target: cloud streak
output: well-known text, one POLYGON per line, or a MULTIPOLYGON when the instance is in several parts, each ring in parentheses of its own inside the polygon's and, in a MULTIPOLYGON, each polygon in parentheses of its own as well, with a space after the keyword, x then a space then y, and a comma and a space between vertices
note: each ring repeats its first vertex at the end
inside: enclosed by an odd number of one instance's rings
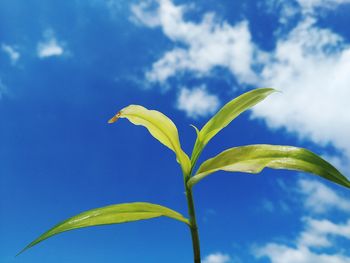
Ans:
POLYGON ((336 210, 344 212, 350 212, 350 202, 345 198, 341 196, 330 188, 323 184, 319 182, 314 180, 309 180, 303 179, 298 181, 298 189, 299 193, 303 196, 305 200, 303 203, 306 210, 313 213, 319 214, 323 214, 332 211, 336 210))
POLYGON ((18 60, 19 60, 20 56, 20 54, 13 46, 9 45, 3 43, 1 46, 2 51, 6 53, 9 57, 12 65, 15 65, 18 60))

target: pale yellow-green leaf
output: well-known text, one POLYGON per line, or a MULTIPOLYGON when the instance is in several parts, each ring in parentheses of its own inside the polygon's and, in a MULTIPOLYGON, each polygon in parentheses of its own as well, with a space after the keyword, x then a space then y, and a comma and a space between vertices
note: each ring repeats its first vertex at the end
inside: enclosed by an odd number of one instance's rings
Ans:
POLYGON ((24 248, 19 254, 50 237, 60 233, 75 229, 101 225, 116 224, 148 219, 155 218, 163 216, 178 220, 189 225, 189 221, 179 213, 166 207, 154 204, 141 202, 137 202, 135 203, 129 203, 113 205, 90 210, 79 214, 64 221, 58 224, 40 236, 24 248))
POLYGON ((239 115, 263 100, 269 95, 276 91, 276 90, 269 88, 260 88, 245 93, 232 100, 222 107, 204 126, 200 131, 197 137, 193 150, 191 158, 192 164, 196 162, 203 149, 207 144, 218 132, 224 128, 233 120, 239 115))
POLYGON ((204 162, 199 168, 196 174, 188 182, 188 186, 191 187, 197 183, 206 176, 219 170, 235 172, 255 173, 259 173, 266 167, 277 169, 282 169, 295 170, 315 174, 340 185, 350 188, 350 181, 344 176, 334 167, 329 163, 311 151, 301 148, 291 146, 269 145, 260 144, 262 145, 253 145, 231 148, 204 162))
POLYGON ((163 144, 175 152, 177 160, 181 166, 183 173, 187 175, 189 173, 191 165, 189 158, 186 153, 182 150, 179 139, 178 131, 174 123, 166 116, 162 113, 158 111, 154 110, 149 110, 142 106, 136 105, 131 105, 124 108, 120 111, 113 117, 109 121, 109 123, 113 123, 120 118, 127 118, 131 122, 136 125, 140 125, 146 127, 153 137, 154 137, 158 140, 163 144))

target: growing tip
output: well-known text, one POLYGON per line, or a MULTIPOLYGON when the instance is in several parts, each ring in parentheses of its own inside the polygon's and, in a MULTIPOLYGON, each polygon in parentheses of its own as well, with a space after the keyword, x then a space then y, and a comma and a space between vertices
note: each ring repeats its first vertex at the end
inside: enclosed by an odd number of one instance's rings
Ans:
POLYGON ((197 127, 192 124, 189 125, 194 128, 198 137, 199 134, 199 131, 197 127))
POLYGON ((121 112, 118 112, 117 114, 110 119, 108 121, 109 124, 111 124, 117 121, 119 118, 121 114, 121 112))

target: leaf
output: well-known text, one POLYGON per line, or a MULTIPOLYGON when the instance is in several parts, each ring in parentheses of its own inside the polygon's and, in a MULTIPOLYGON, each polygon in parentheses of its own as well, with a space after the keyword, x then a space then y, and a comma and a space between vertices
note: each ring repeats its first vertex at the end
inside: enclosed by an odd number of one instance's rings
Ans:
POLYGON ((277 169, 282 169, 295 170, 315 174, 340 185, 350 188, 350 183, 347 178, 342 175, 338 170, 329 163, 311 151, 301 148, 291 146, 269 145, 260 144, 262 145, 253 145, 231 148, 204 162, 199 168, 195 176, 192 177, 188 182, 188 186, 191 187, 210 174, 220 170, 235 172, 258 173, 262 171, 266 167, 277 169))
POLYGON ((191 160, 193 165, 195 164, 199 156, 204 148, 207 144, 218 132, 224 128, 233 120, 239 115, 243 112, 252 107, 258 103, 263 100, 269 95, 277 91, 270 88, 260 88, 247 92, 232 100, 222 107, 219 112, 210 119, 200 131, 197 138, 192 154, 191 160))
POLYGON ((113 205, 90 210, 79 214, 64 221, 58 224, 40 236, 24 248, 18 255, 37 244, 50 237, 60 233, 75 229, 93 226, 123 223, 147 219, 155 218, 163 216, 175 219, 185 223, 189 225, 189 221, 179 213, 166 207, 154 204, 141 202, 137 202, 135 203, 129 203, 113 205))
POLYGON ((131 122, 136 125, 140 125, 146 127, 153 137, 154 137, 158 140, 163 144, 175 152, 177 160, 181 167, 184 174, 188 174, 191 168, 191 164, 189 158, 186 153, 182 149, 180 143, 177 129, 174 123, 166 116, 160 112, 153 110, 149 110, 144 107, 137 105, 131 105, 124 108, 108 121, 108 123, 112 123, 116 122, 120 118, 127 118, 131 122))

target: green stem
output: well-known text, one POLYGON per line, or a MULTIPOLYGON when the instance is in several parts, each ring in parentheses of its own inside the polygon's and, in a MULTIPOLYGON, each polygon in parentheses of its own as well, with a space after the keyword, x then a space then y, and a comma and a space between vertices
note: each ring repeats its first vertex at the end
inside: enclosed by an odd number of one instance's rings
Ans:
POLYGON ((194 258, 194 263, 201 263, 200 248, 200 243, 199 238, 198 229, 196 221, 195 209, 194 204, 192 192, 192 189, 187 187, 187 185, 185 185, 186 189, 186 195, 187 199, 189 216, 190 222, 190 227, 192 239, 194 258))

